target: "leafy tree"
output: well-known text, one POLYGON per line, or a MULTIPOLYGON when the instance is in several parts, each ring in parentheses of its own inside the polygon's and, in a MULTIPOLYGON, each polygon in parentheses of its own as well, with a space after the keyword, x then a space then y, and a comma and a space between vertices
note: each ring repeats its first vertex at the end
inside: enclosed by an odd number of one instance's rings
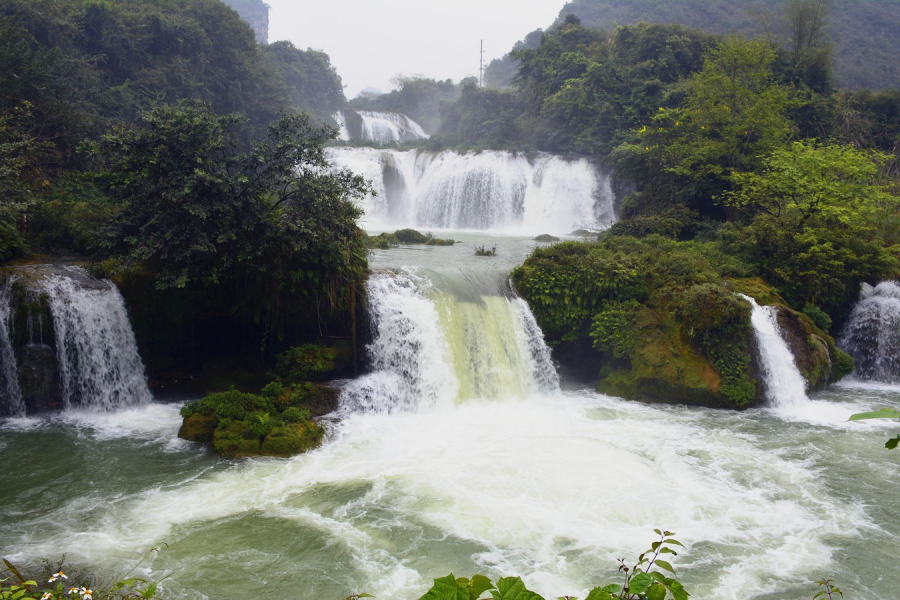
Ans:
POLYGON ((879 170, 888 157, 875 151, 862 151, 848 145, 823 145, 812 142, 796 142, 786 147, 774 150, 764 161, 760 170, 733 174, 736 190, 725 194, 725 203, 750 216, 752 221, 746 231, 753 242, 752 250, 763 270, 774 281, 779 282, 796 305, 810 304, 835 309, 856 292, 860 281, 889 275, 897 266, 897 261, 885 248, 878 228, 884 217, 896 214, 900 200, 879 170))
POLYGON ((243 120, 234 115, 217 116, 206 103, 186 100, 173 107, 163 106, 144 114, 145 128, 124 128, 105 137, 93 150, 108 161, 99 178, 120 208, 105 231, 105 252, 117 261, 114 272, 148 266, 156 275, 159 288, 183 287, 193 282, 218 283, 240 266, 264 270, 266 253, 288 249, 295 252, 310 251, 325 265, 337 268, 339 261, 330 247, 339 237, 356 234, 355 220, 361 213, 349 200, 363 196, 369 189, 362 179, 345 171, 335 174, 328 173, 322 145, 334 131, 311 127, 307 116, 286 116, 272 124, 267 139, 246 153, 239 152, 235 138, 236 126, 243 120))
POLYGON ((288 89, 293 105, 324 120, 346 104, 341 78, 331 64, 328 55, 321 51, 310 49, 304 51, 296 48, 289 41, 279 41, 261 48, 264 57, 273 64, 281 75, 288 89))

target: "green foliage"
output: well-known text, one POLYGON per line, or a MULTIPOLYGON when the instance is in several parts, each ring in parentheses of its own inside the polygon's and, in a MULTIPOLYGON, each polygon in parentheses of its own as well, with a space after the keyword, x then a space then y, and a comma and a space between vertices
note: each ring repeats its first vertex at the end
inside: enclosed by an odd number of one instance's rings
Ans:
POLYGON ((310 411, 306 409, 302 409, 292 405, 291 407, 287 408, 282 415, 282 419, 287 423, 300 423, 306 421, 310 421, 312 417, 310 411))
POLYGON ((297 347, 293 347, 277 356, 277 372, 282 381, 288 384, 294 384, 302 381, 319 380, 326 378, 334 372, 337 353, 336 349, 312 344, 297 347))
MULTIPOLYGON (((856 413, 849 418, 850 421, 873 419, 900 419, 900 411, 889 408, 882 408, 876 411, 864 413, 856 413)), ((884 446, 888 449, 896 449, 900 443, 900 435, 897 436, 888 440, 884 446)))
POLYGON ((497 249, 496 245, 489 248, 483 245, 475 246, 474 251, 475 256, 497 256, 497 249))
POLYGON ((457 242, 452 239, 443 239, 434 237, 432 233, 422 233, 413 229, 402 229, 391 233, 382 233, 376 236, 366 236, 365 244, 368 248, 381 249, 388 249, 399 244, 410 245, 421 244, 433 246, 452 246, 457 242))
POLYGON ((793 63, 812 72, 823 62, 817 51, 828 50, 826 66, 833 60, 838 84, 849 89, 898 87, 900 76, 893 59, 900 49, 896 42, 900 28, 900 6, 875 0, 857 0, 853 2, 832 2, 831 16, 825 20, 827 32, 833 37, 834 43, 822 38, 820 29, 818 37, 810 19, 804 27, 805 35, 795 36, 792 31, 791 7, 798 5, 800 9, 826 3, 821 0, 804 1, 790 0, 750 0, 740 4, 719 0, 682 0, 678 2, 661 2, 657 0, 572 0, 561 9, 558 23, 568 15, 577 15, 586 26, 611 30, 620 25, 628 26, 640 23, 677 23, 719 34, 735 33, 748 37, 767 36, 782 39, 793 63), (813 51, 794 56, 795 41, 801 41, 800 49, 813 51), (882 36, 891 41, 882 42, 882 36))
POLYGON ((157 547, 149 552, 130 570, 121 577, 100 581, 91 573, 76 572, 66 567, 68 574, 63 570, 65 557, 52 567, 49 561, 45 561, 44 572, 39 577, 27 578, 21 574, 18 568, 5 559, 0 570, 0 600, 69 600, 77 598, 81 599, 112 600, 140 599, 149 600, 157 597, 159 581, 150 581, 132 576, 135 570, 149 558, 159 551, 157 547))
POLYGON ((897 269, 896 259, 885 247, 878 235, 878 222, 886 215, 894 214, 900 200, 878 169, 887 160, 883 154, 838 144, 822 145, 811 142, 795 142, 787 147, 774 150, 763 162, 761 170, 734 174, 736 189, 725 196, 727 204, 744 212, 750 221, 745 235, 752 245, 751 252, 765 275, 783 289, 788 300, 800 306, 815 305, 828 312, 844 304, 864 280, 882 278, 897 269))
MULTIPOLYGON (((620 560, 619 572, 624 578, 623 585, 611 584, 591 590, 586 600, 665 600, 669 598, 676 600, 687 600, 690 596, 681 583, 669 575, 676 575, 671 563, 659 557, 663 555, 677 556, 677 552, 673 548, 683 545, 673 538, 675 534, 667 531, 654 530, 660 537, 647 551, 640 555, 633 566, 627 566, 620 560)), ((488 591, 492 600, 544 600, 541 596, 529 590, 520 577, 505 577, 498 580, 496 586, 486 577, 478 574, 471 578, 456 578, 452 574, 435 580, 432 588, 419 600, 480 600, 488 591)), ((563 596, 559 600, 578 600, 570 596, 563 596)))
POLYGON ((838 595, 843 599, 843 594, 841 590, 835 586, 833 580, 829 579, 825 579, 814 582, 823 588, 813 598, 813 600, 826 597, 830 600, 834 600, 838 595))
POLYGON ((827 333, 830 329, 832 324, 832 320, 830 316, 815 305, 810 304, 806 304, 801 312, 809 317, 815 324, 818 328, 827 333))
POLYGON ((322 120, 330 119, 332 115, 346 104, 341 78, 331 64, 329 56, 322 51, 310 49, 298 50, 290 41, 279 41, 260 47, 264 58, 276 67, 288 89, 293 106, 315 115, 322 120))
POLYGON ((594 342, 594 348, 610 354, 615 358, 628 358, 634 349, 640 332, 635 325, 635 316, 642 306, 636 301, 632 299, 622 302, 608 302, 599 313, 593 317, 590 335, 594 342))

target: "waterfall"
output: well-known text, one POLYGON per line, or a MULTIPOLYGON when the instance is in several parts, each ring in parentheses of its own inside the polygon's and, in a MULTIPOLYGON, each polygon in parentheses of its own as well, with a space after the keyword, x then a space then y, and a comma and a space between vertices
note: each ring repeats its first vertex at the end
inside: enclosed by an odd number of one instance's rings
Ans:
POLYGON ((751 297, 742 295, 752 306, 751 320, 758 346, 760 362, 767 399, 774 408, 787 408, 810 402, 806 393, 806 382, 798 369, 794 358, 782 336, 777 320, 777 310, 770 306, 761 306, 751 297))
POLYGON ((147 385, 143 362, 139 355, 122 296, 113 283, 92 278, 83 270, 77 267, 65 267, 40 281, 42 291, 47 294, 55 329, 57 356, 65 408, 77 406, 94 410, 108 410, 151 402, 152 396, 147 385))
POLYGON ((152 398, 122 296, 111 282, 90 277, 81 267, 41 265, 30 267, 17 267, 0 287, 0 414, 16 416, 63 408, 82 408, 103 411, 149 403, 152 398))
POLYGON ((359 111, 362 122, 361 140, 371 141, 381 145, 400 143, 429 138, 420 125, 405 115, 396 113, 387 112, 359 111))
POLYGON ((341 110, 332 115, 332 117, 336 123, 338 127, 339 131, 338 138, 342 141, 350 141, 351 139, 344 114, 341 110))
POLYGON ((856 369, 853 377, 864 380, 871 380, 894 384, 900 382, 900 283, 893 281, 884 281, 873 287, 864 283, 858 303, 854 307, 848 320, 838 340, 839 346, 854 358, 856 369))
POLYGON ((13 312, 10 291, 10 286, 14 279, 10 278, 0 283, 0 416, 7 416, 20 417, 25 415, 25 407, 18 381, 16 359, 11 339, 13 312))
POLYGON ((336 168, 348 168, 372 180, 376 195, 362 202, 369 225, 377 228, 416 227, 448 229, 498 230, 526 234, 549 233, 565 234, 582 227, 607 227, 615 221, 614 198, 610 174, 584 158, 570 160, 543 152, 530 159, 523 155, 497 151, 462 154, 451 151, 442 152, 382 150, 370 148, 330 148, 327 156, 336 168))
POLYGON ((449 406, 469 400, 520 397, 537 392, 550 392, 558 389, 559 381, 541 332, 527 304, 519 298, 485 294, 476 301, 466 301, 436 288, 427 280, 409 273, 378 273, 369 280, 367 295, 373 327, 373 342, 367 347, 373 369, 371 373, 346 385, 342 395, 342 406, 350 410, 376 412, 413 411, 449 406))

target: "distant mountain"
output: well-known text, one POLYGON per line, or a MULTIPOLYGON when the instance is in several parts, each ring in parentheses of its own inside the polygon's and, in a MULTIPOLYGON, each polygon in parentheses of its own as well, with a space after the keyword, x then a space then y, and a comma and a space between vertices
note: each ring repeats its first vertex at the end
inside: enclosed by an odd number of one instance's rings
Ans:
MULTIPOLYGON (((741 3, 730 0, 572 0, 563 7, 559 16, 560 22, 568 14, 575 14, 586 26, 611 29, 618 25, 630 25, 638 22, 661 23, 677 22, 715 33, 733 32, 746 36, 764 35, 767 30, 778 39, 786 37, 784 10, 788 0, 745 0, 741 3)), ((853 88, 869 87, 875 89, 900 86, 900 3, 895 0, 833 0, 828 28, 835 47, 834 56, 838 87, 853 88)))
POLYGON ((264 44, 268 43, 269 33, 269 13, 270 7, 262 0, 221 0, 227 5, 234 9, 246 22, 250 24, 255 33, 257 43, 264 44))

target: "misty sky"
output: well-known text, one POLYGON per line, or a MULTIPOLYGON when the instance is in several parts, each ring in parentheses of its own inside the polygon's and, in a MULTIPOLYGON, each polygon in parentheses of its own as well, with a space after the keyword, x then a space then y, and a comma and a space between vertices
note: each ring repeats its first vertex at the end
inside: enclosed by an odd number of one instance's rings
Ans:
POLYGON ((308 47, 325 50, 342 78, 348 99, 353 99, 363 88, 374 87, 386 92, 391 89, 390 79, 399 74, 420 74, 438 79, 450 78, 456 81, 470 75, 478 76, 479 40, 484 39, 485 63, 508 52, 514 43, 536 28, 546 28, 553 23, 566 0, 265 0, 271 6, 269 42, 287 39, 303 50, 308 47))

